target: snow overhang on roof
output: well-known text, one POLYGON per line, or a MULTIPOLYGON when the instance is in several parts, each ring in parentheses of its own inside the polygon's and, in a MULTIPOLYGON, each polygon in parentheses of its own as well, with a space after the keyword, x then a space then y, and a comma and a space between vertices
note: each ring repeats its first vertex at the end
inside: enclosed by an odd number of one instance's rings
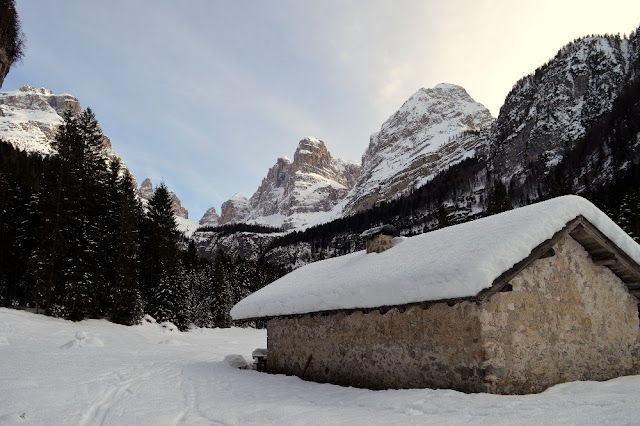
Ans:
POLYGON ((442 300, 475 297, 488 297, 532 261, 544 255, 559 238, 568 233, 586 248, 596 263, 605 264, 625 282, 631 291, 640 291, 640 246, 602 212, 587 200, 577 196, 564 196, 503 213, 409 238, 398 238, 393 250, 368 255, 363 251, 311 264, 294 271, 244 299, 234 306, 231 312, 233 319, 259 318, 327 311, 383 307, 442 300))
POLYGON ((396 228, 392 225, 387 224, 381 226, 375 227, 367 230, 360 234, 360 237, 364 239, 368 239, 373 237, 377 235, 385 235, 395 237, 399 237, 400 235, 396 228))

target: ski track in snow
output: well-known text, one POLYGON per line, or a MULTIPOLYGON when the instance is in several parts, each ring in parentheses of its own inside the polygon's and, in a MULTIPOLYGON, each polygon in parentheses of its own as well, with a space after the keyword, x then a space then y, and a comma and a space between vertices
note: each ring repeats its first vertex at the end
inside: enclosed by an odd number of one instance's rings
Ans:
POLYGON ((404 425, 439 424, 509 425, 518 424, 601 424, 622 425, 637 424, 640 417, 640 376, 625 377, 607 382, 579 382, 560 385, 538 395, 506 396, 479 394, 469 395, 449 390, 399 390, 373 391, 303 381, 295 377, 272 375, 232 368, 222 361, 227 354, 242 354, 248 361, 254 348, 267 346, 265 330, 240 329, 212 330, 199 329, 186 333, 167 330, 155 324, 126 327, 96 320, 75 323, 0 307, 0 333, 10 344, 0 347, 0 424, 60 425, 255 425, 400 424, 404 425), (75 337, 100 339, 105 346, 80 346, 62 350, 61 345, 75 337))

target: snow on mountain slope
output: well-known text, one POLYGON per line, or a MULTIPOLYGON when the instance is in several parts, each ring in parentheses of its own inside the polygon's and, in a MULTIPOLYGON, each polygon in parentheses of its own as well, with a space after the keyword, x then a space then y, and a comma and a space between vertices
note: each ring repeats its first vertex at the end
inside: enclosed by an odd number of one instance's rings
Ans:
POLYGON ((196 229, 200 226, 197 222, 181 216, 175 215, 175 219, 178 231, 183 234, 186 238, 190 238, 194 233, 196 229))
POLYGON ((68 425, 211 424, 256 425, 396 424, 409 425, 440 424, 507 425, 573 424, 588 425, 635 425, 640 415, 637 396, 640 391, 640 376, 629 376, 605 382, 574 382, 556 386, 540 394, 517 396, 468 394, 447 390, 422 389, 374 391, 303 381, 296 377, 266 374, 232 367, 223 360, 230 354, 240 354, 251 363, 251 352, 257 347, 266 347, 266 331, 251 329, 197 329, 184 333, 152 323, 129 327, 98 320, 73 322, 0 307, 0 424, 68 425))
MULTIPOLYGON (((0 93, 0 139, 11 144, 17 149, 30 153, 44 155, 50 155, 56 153, 52 145, 56 135, 58 127, 63 123, 63 115, 69 109, 75 114, 81 113, 81 107, 79 101, 73 96, 69 94, 61 94, 57 95, 45 88, 36 88, 26 85, 15 91, 5 92, 0 93)), ((171 193, 173 208, 177 218, 185 219, 178 221, 181 232, 191 235, 197 226, 195 222, 188 220, 188 210, 183 207, 175 194, 171 193)), ((148 201, 153 194, 153 187, 151 181, 147 179, 142 184, 138 194, 144 202, 148 201)), ((103 135, 104 152, 106 160, 117 156, 111 148, 111 143, 108 137, 103 135)))
MULTIPOLYGON (((45 88, 38 89, 26 85, 15 91, 5 92, 0 93, 0 139, 10 143, 17 149, 32 153, 39 153, 45 155, 49 155, 55 152, 51 145, 59 126, 63 121, 62 117, 65 111, 71 109, 75 114, 81 111, 79 101, 70 94, 61 94, 57 95, 45 88)), ((105 136, 103 141, 106 148, 112 148, 109 139, 105 136)))
POLYGON ((615 36, 599 36, 580 39, 562 48, 553 59, 517 83, 508 95, 495 123, 491 155, 494 159, 494 167, 506 178, 517 176, 524 177, 529 164, 541 158, 549 166, 555 165, 573 143, 584 135, 586 130, 597 117, 611 110, 614 101, 630 70, 631 51, 629 40, 615 36))
POLYGON ((250 214, 250 210, 249 201, 241 194, 237 193, 222 204, 221 209, 220 221, 222 224, 243 222, 250 214))
POLYGON ((369 145, 362 158, 362 168, 358 181, 347 197, 345 213, 351 213, 367 209, 379 202, 392 199, 425 183, 437 173, 458 162, 474 154, 476 147, 483 143, 483 138, 478 137, 478 132, 489 127, 494 120, 487 108, 472 99, 462 87, 443 83, 431 89, 422 88, 415 93, 381 126, 381 130, 371 136, 369 145))
POLYGON ((289 229, 303 227, 323 221, 328 217, 326 213, 331 211, 337 204, 341 202, 355 183, 359 174, 360 165, 356 162, 333 158, 323 142, 313 137, 306 137, 300 141, 292 160, 286 157, 280 157, 269 171, 257 190, 249 200, 238 194, 223 204, 221 211, 221 223, 254 223, 289 229))

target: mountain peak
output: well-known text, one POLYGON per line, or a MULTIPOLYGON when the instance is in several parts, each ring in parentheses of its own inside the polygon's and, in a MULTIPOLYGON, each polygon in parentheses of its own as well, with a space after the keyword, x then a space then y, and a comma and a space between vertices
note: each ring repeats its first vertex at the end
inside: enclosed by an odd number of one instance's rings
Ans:
MULTIPOLYGON (((59 126, 63 121, 63 114, 69 108, 76 114, 81 112, 79 101, 74 97, 68 94, 55 95, 52 91, 44 88, 37 89, 26 85, 17 90, 0 93, 0 135, 4 141, 8 142, 18 149, 26 152, 44 155, 51 155, 56 153, 51 144, 55 137, 59 126)), ((105 135, 104 142, 106 147, 111 148, 109 140, 105 135)))
POLYGON ((438 84, 432 89, 449 90, 463 90, 465 89, 460 86, 455 84, 443 82, 438 84))
POLYGON ((221 207, 220 223, 224 224, 231 223, 236 223, 241 221, 247 217, 249 212, 249 202, 246 197, 239 193, 236 193, 228 200, 223 203, 221 207))
POLYGON ((53 95, 53 91, 49 89, 42 87, 38 89, 32 86, 28 85, 22 85, 18 90, 18 91, 23 92, 31 92, 40 94, 45 96, 49 96, 53 95))
POLYGON ((217 213, 215 207, 212 207, 207 210, 199 221, 199 226, 218 226, 220 223, 220 217, 217 213))
MULTIPOLYGON (((138 191, 139 196, 145 203, 150 201, 154 195, 154 190, 152 182, 149 178, 145 178, 142 182, 138 191)), ((188 210, 180 204, 181 202, 175 193, 169 191, 173 211, 175 216, 183 218, 188 220, 188 210)))
POLYGON ((333 160, 323 141, 317 139, 312 137, 306 137, 300 141, 294 155, 293 168, 297 171, 310 172, 314 171, 319 172, 323 169, 331 168, 332 166, 333 160))
POLYGON ((360 169, 359 163, 340 159, 333 159, 324 142, 312 136, 308 136, 299 141, 292 161, 286 157, 280 157, 269 170, 256 191, 249 200, 238 193, 224 203, 221 208, 220 223, 252 222, 287 228, 304 226, 311 222, 311 215, 329 211, 344 198, 357 179, 360 169))
POLYGON ((295 155, 299 154, 303 154, 322 152, 327 152, 326 146, 325 146, 324 142, 320 140, 313 137, 306 137, 299 141, 296 151, 295 155))
POLYGON ((345 211, 350 212, 364 210, 381 201, 387 201, 415 187, 421 186, 439 171, 475 153, 475 144, 466 140, 465 132, 486 129, 493 123, 494 119, 487 108, 471 98, 464 88, 450 83, 442 83, 432 88, 422 88, 417 91, 381 126, 381 130, 371 136, 370 143, 362 159, 362 169, 358 182, 349 195, 345 211))
POLYGON ((307 136, 305 137, 299 141, 299 147, 303 145, 306 146, 324 146, 324 142, 312 136, 307 136))

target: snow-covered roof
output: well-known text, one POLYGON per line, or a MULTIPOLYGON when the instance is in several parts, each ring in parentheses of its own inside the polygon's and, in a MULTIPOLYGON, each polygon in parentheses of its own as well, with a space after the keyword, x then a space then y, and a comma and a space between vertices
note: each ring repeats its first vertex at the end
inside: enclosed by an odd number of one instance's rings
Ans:
POLYGON ((411 303, 477 296, 479 292, 492 286, 495 280, 519 262, 527 258, 535 248, 550 239, 571 221, 582 216, 624 252, 633 261, 640 265, 640 246, 600 210, 588 201, 578 196, 564 196, 503 213, 409 238, 396 238, 394 247, 384 252, 367 254, 363 251, 310 264, 292 272, 244 299, 234 306, 231 312, 233 319, 256 318, 333 310, 402 305, 411 303))
POLYGON ((396 228, 392 225, 386 225, 378 226, 367 230, 360 234, 360 237, 366 239, 380 234, 385 235, 397 237, 399 233, 396 228))

